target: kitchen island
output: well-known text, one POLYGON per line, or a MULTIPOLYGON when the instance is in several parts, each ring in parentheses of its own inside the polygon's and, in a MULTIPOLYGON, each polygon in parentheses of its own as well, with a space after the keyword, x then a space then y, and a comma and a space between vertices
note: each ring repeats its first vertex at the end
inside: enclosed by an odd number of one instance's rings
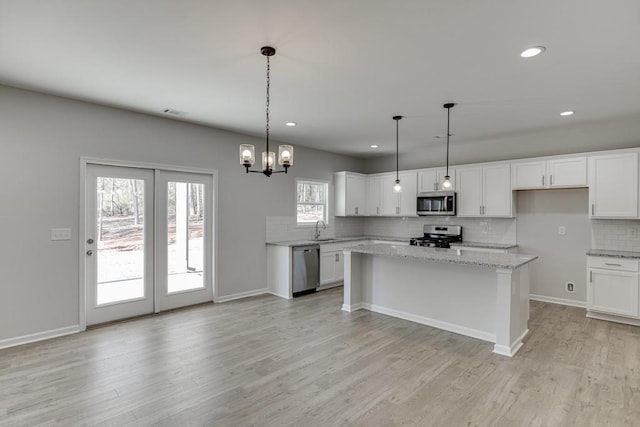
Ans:
POLYGON ((493 352, 511 357, 520 349, 524 337, 528 331, 529 307, 529 265, 537 256, 502 253, 487 253, 462 249, 446 249, 384 244, 368 244, 344 249, 344 303, 342 309, 349 312, 361 309, 366 309, 495 343, 493 352))

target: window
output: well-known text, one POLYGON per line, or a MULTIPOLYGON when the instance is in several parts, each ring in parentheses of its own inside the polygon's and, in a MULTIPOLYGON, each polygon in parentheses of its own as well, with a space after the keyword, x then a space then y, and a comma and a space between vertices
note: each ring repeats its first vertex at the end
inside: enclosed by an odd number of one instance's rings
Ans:
POLYGON ((297 225, 307 225, 315 224, 319 220, 328 221, 328 182, 305 180, 296 180, 297 194, 296 202, 297 214, 297 225))

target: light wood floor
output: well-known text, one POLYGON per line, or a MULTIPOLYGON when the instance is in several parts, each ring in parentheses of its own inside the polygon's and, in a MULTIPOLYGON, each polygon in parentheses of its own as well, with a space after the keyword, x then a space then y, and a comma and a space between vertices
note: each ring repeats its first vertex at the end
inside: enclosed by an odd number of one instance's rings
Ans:
POLYGON ((47 425, 176 426, 347 426, 605 426, 640 425, 640 328, 587 319, 583 309, 533 302, 529 335, 522 350, 512 359, 492 354, 492 344, 367 311, 348 313, 340 311, 343 289, 339 288, 289 301, 268 295, 222 304, 206 305, 94 329, 88 332, 0 351, 0 425, 21 426, 47 425))

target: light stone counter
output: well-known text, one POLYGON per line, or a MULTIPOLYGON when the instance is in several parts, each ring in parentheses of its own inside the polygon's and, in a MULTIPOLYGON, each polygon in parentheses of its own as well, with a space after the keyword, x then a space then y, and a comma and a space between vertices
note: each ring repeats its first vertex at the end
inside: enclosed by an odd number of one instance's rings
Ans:
MULTIPOLYGON (((289 246, 289 247, 304 246, 315 244, 320 244, 350 242, 368 240, 375 240, 393 242, 400 242, 398 241, 408 242, 410 238, 379 236, 369 235, 371 236, 360 236, 340 237, 317 240, 300 240, 267 242, 268 245, 289 246)), ((486 242, 478 242, 464 241, 462 242, 455 242, 450 245, 453 247, 468 247, 507 250, 517 248, 517 244, 506 244, 486 242)))
POLYGON ((609 257, 612 258, 637 259, 640 259, 640 252, 630 251, 605 250, 600 249, 592 249, 587 252, 587 256, 609 257))
POLYGON ((489 253, 460 249, 442 249, 378 243, 354 246, 344 249, 344 301, 342 309, 348 312, 365 309, 494 343, 493 349, 494 353, 511 357, 522 347, 524 337, 528 332, 529 306, 529 264, 538 257, 504 253, 489 253))
POLYGON ((464 264, 486 268, 497 269, 516 269, 538 258, 537 256, 523 255, 504 253, 480 252, 455 248, 447 249, 397 245, 387 244, 370 244, 345 248, 345 251, 404 258, 425 261, 464 264))

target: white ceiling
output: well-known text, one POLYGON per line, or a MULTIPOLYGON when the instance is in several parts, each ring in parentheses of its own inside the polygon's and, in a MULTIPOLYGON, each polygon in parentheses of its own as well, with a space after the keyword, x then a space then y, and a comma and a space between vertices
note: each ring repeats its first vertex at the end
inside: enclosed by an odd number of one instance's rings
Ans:
POLYGON ((444 143, 434 136, 446 134, 446 112, 441 105, 449 100, 458 104, 452 111, 452 143, 490 140, 528 132, 640 115, 640 0, 322 0, 237 0, 231 1, 83 0, 0 0, 0 83, 160 115, 164 107, 186 112, 180 119, 257 136, 264 134, 265 59, 259 52, 261 45, 273 45, 278 51, 272 60, 271 114, 273 139, 361 157, 394 152, 396 127, 391 117, 397 114, 406 116, 400 123, 400 151, 407 153, 414 148, 444 143), (518 53, 532 45, 545 45, 548 51, 535 59, 521 59, 518 53), (569 108, 577 113, 564 119, 558 113, 569 108), (286 121, 299 122, 296 128, 284 127, 286 121), (377 152, 368 147, 373 143, 382 146, 377 152))

